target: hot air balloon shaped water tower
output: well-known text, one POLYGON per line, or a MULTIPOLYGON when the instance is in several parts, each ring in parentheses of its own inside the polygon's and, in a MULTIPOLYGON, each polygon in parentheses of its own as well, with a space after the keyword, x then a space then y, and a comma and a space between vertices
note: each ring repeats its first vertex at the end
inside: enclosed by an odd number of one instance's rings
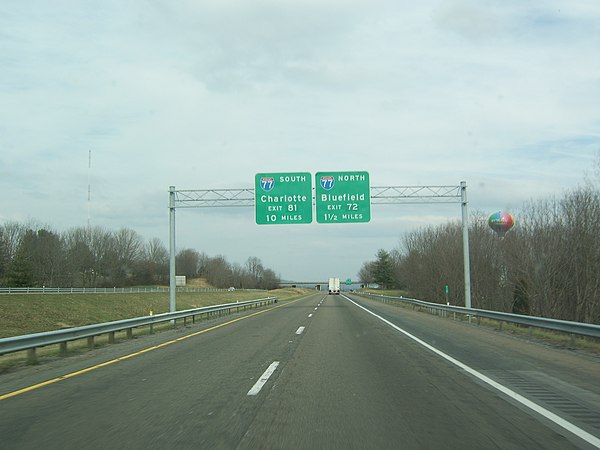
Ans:
POLYGON ((511 214, 502 211, 498 211, 498 212, 491 214, 488 219, 488 225, 497 233, 500 238, 504 238, 505 234, 513 227, 515 222, 514 218, 511 214))

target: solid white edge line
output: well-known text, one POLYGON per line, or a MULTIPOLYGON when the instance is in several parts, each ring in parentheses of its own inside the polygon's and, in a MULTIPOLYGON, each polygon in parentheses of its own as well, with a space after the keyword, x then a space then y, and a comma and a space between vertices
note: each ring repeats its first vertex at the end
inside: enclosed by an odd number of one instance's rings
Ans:
POLYGON ((266 370, 252 388, 248 391, 247 396, 254 396, 258 394, 271 376, 279 365, 279 361, 274 361, 266 370))
POLYGON ((511 398, 577 436, 594 446, 600 449, 600 439, 539 405, 495 381, 447 354, 430 345, 387 320, 345 296, 342 296, 347 300, 390 326, 431 351, 467 372, 481 381, 496 389, 511 398))
POLYGON ((304 326, 301 326, 297 329, 296 334, 298 335, 302 334, 305 328, 304 326))

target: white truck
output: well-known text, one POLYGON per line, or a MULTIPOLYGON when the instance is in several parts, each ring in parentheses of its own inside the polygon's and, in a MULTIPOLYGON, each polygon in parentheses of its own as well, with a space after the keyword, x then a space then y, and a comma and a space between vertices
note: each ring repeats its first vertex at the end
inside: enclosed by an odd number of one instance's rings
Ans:
POLYGON ((328 291, 329 295, 339 295, 340 293, 340 279, 338 278, 329 278, 329 286, 328 291))

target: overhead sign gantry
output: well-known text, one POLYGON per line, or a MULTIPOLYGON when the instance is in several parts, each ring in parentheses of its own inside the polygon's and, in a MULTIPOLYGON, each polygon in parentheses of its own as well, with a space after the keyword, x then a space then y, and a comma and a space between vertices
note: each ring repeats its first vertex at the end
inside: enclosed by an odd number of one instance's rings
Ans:
POLYGON ((461 203, 462 216, 465 307, 471 308, 471 295, 467 199, 466 182, 462 181, 459 186, 405 186, 371 187, 368 172, 318 172, 315 177, 316 197, 312 193, 312 179, 309 173, 301 172, 290 173, 267 173, 255 174, 255 188, 233 189, 186 190, 176 190, 173 185, 169 189, 170 231, 170 311, 176 311, 175 256, 175 209, 179 208, 255 206, 256 224, 300 224, 312 222, 314 200, 318 223, 336 223, 367 222, 371 219, 370 204, 461 203))

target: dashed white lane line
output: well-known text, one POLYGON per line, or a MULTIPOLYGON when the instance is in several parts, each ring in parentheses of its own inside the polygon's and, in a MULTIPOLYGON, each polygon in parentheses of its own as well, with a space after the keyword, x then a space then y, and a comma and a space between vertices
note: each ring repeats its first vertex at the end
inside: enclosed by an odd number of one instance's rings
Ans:
POLYGON ((312 312, 311 314, 308 315, 309 318, 313 316, 312 312))
POLYGON ((298 335, 302 334, 305 329, 305 328, 306 327, 302 326, 297 329, 296 334, 298 335))
POLYGON ((279 365, 279 361, 274 361, 266 370, 252 388, 248 391, 247 396, 254 396, 258 394, 263 387, 279 365))

